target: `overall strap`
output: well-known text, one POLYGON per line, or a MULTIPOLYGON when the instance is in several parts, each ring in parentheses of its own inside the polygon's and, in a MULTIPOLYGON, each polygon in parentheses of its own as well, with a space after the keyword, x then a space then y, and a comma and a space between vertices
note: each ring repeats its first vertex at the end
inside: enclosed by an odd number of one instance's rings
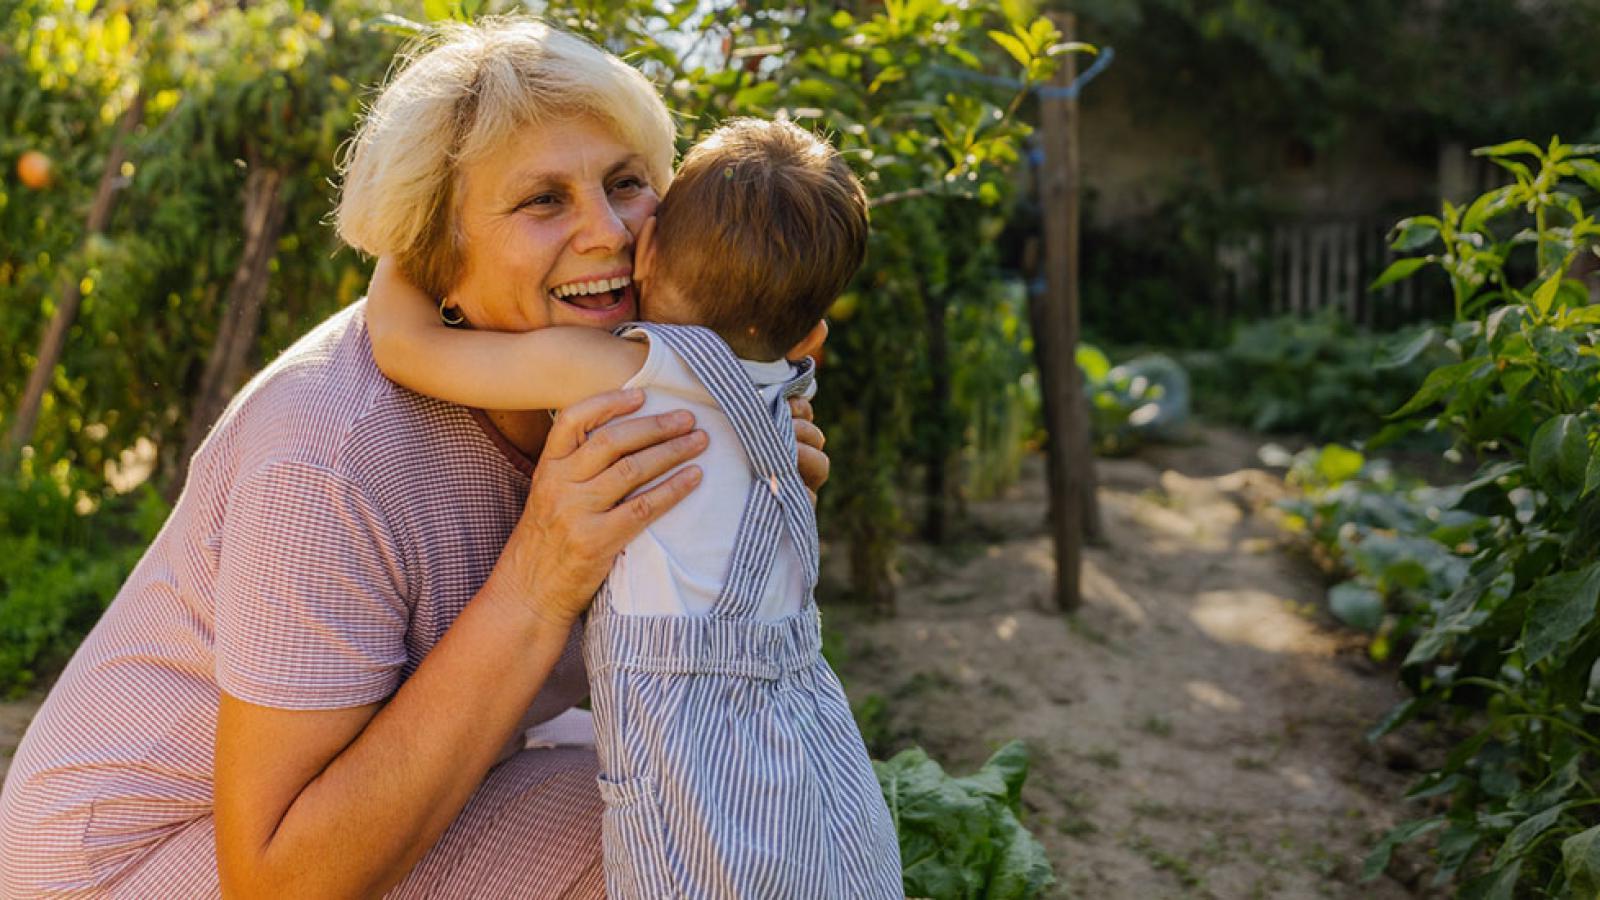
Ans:
POLYGON ((744 616, 752 612, 765 584, 777 549, 779 528, 786 530, 798 550, 804 570, 808 596, 817 582, 818 558, 815 512, 796 467, 797 446, 787 399, 805 392, 814 377, 814 365, 808 358, 775 401, 767 404, 725 342, 708 328, 642 322, 634 326, 673 350, 688 366, 727 415, 751 464, 754 481, 743 511, 729 574, 713 614, 721 616, 744 616))

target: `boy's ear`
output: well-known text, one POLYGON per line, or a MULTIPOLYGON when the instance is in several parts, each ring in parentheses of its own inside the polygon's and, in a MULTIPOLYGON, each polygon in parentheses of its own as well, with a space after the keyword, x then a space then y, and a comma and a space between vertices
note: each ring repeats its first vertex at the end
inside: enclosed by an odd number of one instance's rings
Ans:
POLYGON ((812 330, 789 350, 786 356, 789 360, 798 361, 809 356, 813 357, 817 355, 828 337, 829 327, 826 320, 820 320, 812 330))
POLYGON ((656 226, 656 216, 651 216, 645 222, 635 240, 634 271, 632 277, 636 283, 644 281, 648 279, 654 267, 655 257, 654 237, 656 226))

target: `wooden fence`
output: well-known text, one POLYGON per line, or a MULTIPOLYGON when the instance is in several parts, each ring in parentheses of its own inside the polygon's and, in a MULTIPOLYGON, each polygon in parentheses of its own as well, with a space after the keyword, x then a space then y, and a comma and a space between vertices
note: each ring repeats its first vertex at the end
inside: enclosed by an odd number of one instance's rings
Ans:
MULTIPOLYGON (((1389 231, 1401 215, 1288 220, 1260 233, 1218 248, 1217 260, 1223 281, 1217 294, 1221 316, 1312 315, 1330 307, 1352 322, 1375 330, 1450 314, 1449 288, 1443 273, 1432 267, 1374 293, 1367 288, 1397 256, 1386 246, 1389 231)), ((1449 143, 1438 148, 1438 195, 1461 205, 1507 181, 1506 173, 1485 157, 1473 156, 1465 143, 1449 143)))
POLYGON ((1448 295, 1441 281, 1428 272, 1373 292, 1367 288, 1397 256, 1387 247, 1387 235, 1394 218, 1364 217, 1287 222, 1219 248, 1217 260, 1223 282, 1216 294, 1220 316, 1312 315, 1330 308, 1351 322, 1377 330, 1436 316, 1447 309, 1448 295))

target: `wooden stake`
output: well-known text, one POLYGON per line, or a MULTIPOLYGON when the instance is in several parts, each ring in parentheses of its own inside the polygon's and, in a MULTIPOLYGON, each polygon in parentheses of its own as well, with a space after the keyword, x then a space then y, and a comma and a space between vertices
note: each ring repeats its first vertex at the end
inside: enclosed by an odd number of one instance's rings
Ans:
MULTIPOLYGON (((1054 412, 1046 420, 1060 425, 1050 436, 1051 470, 1060 476, 1051 486, 1052 520, 1057 559, 1056 606, 1066 612, 1079 607, 1082 551, 1086 533, 1102 532, 1095 500, 1089 419, 1080 370, 1075 362, 1079 328, 1078 290, 1079 250, 1079 154, 1076 98, 1045 95, 1040 98, 1044 155, 1039 187, 1044 227, 1044 266, 1048 284, 1044 312, 1046 343, 1055 361, 1045 373, 1044 401, 1054 412)), ((1053 82, 1063 89, 1077 78, 1073 55, 1065 56, 1053 82)), ((1052 14, 1066 41, 1073 39, 1076 18, 1070 14, 1052 14)))

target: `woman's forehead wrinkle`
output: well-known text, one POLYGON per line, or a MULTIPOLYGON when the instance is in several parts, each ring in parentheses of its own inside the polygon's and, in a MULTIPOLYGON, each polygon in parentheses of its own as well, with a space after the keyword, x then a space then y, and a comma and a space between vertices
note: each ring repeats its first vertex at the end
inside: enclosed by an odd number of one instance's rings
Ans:
POLYGON ((618 158, 607 148, 574 147, 565 159, 558 160, 553 168, 543 159, 534 167, 514 172, 505 182, 518 192, 545 187, 564 187, 576 182, 583 182, 595 177, 608 177, 622 170, 640 163, 641 158, 639 154, 623 150, 618 158))
POLYGON ((612 175, 622 170, 642 164, 642 159, 640 155, 636 153, 629 153, 614 163, 607 171, 607 175, 612 175))
POLYGON ((539 189, 560 188, 567 186, 570 180, 568 172, 536 170, 515 173, 505 181, 510 193, 517 196, 510 199, 520 199, 520 195, 526 194, 539 189))

